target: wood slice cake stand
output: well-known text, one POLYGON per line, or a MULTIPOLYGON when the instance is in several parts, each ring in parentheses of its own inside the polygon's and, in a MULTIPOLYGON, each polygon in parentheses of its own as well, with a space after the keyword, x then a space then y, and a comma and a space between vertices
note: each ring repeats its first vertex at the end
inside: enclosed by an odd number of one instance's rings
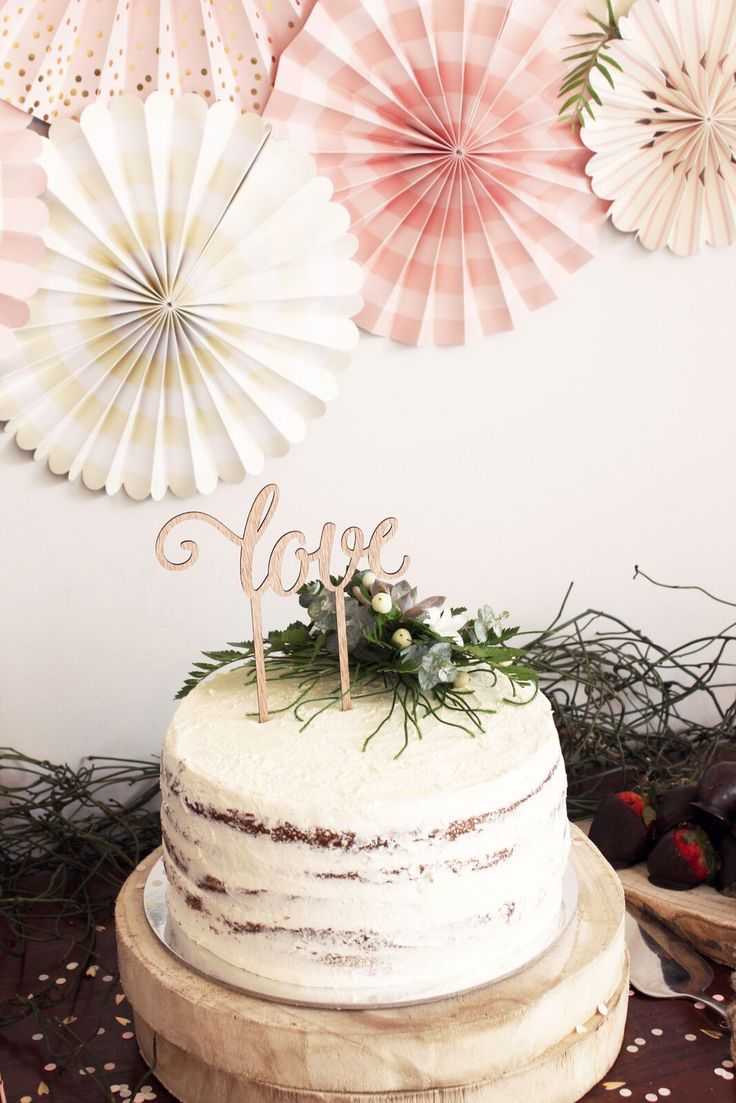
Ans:
POLYGON ((625 950, 623 893, 617 875, 577 828, 573 828, 572 855, 580 890, 577 914, 561 938, 542 958, 518 974, 481 989, 430 1003, 380 1010, 328 1010, 280 1004, 248 996, 200 976, 168 952, 148 927, 142 904, 144 879, 159 853, 152 854, 127 881, 118 898, 116 917, 120 968, 123 987, 135 1013, 136 1032, 142 1055, 160 1081, 183 1103, 417 1103, 526 1103, 537 1098, 545 1103, 574 1103, 607 1072, 620 1050, 628 1002, 628 963, 625 950))

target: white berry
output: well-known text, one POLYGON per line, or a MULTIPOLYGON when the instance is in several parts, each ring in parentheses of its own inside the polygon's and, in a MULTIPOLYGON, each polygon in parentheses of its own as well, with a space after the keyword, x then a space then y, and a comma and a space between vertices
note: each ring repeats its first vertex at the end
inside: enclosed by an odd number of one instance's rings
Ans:
POLYGON ((392 609, 392 601, 390 595, 384 592, 379 592, 373 596, 371 605, 374 611, 381 614, 386 614, 392 609))
POLYGON ((470 677, 467 672, 460 670, 455 676, 453 687, 456 690, 463 690, 468 688, 470 684, 470 677))
POLYGON ((391 641, 395 647, 401 650, 408 648, 412 643, 412 637, 409 631, 404 628, 399 628, 392 634, 391 641))
POLYGON ((361 579, 363 585, 368 589, 377 581, 377 577, 374 572, 370 570, 367 570, 363 572, 361 579))

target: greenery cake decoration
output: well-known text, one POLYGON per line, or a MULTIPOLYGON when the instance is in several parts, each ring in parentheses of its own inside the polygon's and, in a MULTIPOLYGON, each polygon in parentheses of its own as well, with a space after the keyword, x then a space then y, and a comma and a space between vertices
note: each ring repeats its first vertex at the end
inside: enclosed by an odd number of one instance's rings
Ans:
MULTIPOLYGON (((404 741, 396 756, 404 752, 413 733, 421 739, 422 720, 430 715, 471 735, 483 730, 483 716, 495 710, 475 707, 470 698, 474 673, 483 671, 501 684, 501 700, 522 706, 537 693, 538 680, 522 649, 510 644, 520 629, 506 626, 507 612, 499 614, 485 604, 472 617, 465 607, 446 607, 446 598, 437 596, 417 601, 417 590, 404 580, 392 585, 379 581, 371 570, 355 573, 344 590, 352 698, 385 697, 386 712, 364 744, 363 750, 398 708, 403 716, 404 741)), ((341 702, 339 679, 335 593, 318 581, 306 582, 298 591, 300 604, 305 610, 310 622, 296 620, 283 629, 270 632, 264 642, 267 679, 294 682, 294 697, 287 706, 305 728, 325 710, 341 702)), ((246 684, 255 682, 253 641, 228 644, 225 650, 203 652, 204 660, 196 662, 177 698, 183 698, 208 676, 231 666, 244 665, 246 684)))

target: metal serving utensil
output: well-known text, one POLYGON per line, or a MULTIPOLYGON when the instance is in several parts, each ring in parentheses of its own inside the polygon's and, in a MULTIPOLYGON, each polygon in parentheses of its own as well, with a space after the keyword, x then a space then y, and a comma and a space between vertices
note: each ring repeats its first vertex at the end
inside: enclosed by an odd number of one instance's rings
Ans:
POLYGON ((673 934, 670 930, 649 917, 637 917, 626 911, 626 942, 630 957, 631 985, 641 993, 658 998, 686 998, 701 1002, 723 1017, 724 1007, 702 993, 711 982, 714 974, 708 962, 688 944, 673 934))

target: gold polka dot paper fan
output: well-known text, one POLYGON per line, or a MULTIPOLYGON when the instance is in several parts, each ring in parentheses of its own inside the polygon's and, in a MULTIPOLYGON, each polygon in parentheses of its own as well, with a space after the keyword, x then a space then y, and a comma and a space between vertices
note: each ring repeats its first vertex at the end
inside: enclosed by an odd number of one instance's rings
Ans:
POLYGON ((225 98, 244 110, 260 112, 269 93, 279 55, 301 27, 315 0, 124 0, 15 0, 0 5, 0 97, 47 121, 63 117, 78 117, 83 108, 99 98, 105 102, 125 92, 143 97, 158 89, 173 95, 193 91, 211 102, 225 98))
POLYGON ((30 300, 30 321, 18 334, 18 351, 0 365, 0 415, 19 444, 58 472, 112 494, 122 487, 134 498, 213 491, 218 479, 234 482, 262 471, 266 457, 281 454, 304 436, 306 419, 321 414, 336 390, 335 373, 345 366, 358 335, 351 318, 360 308, 361 268, 351 259, 356 247, 345 208, 331 201, 332 185, 317 174, 311 157, 275 140, 261 118, 224 101, 209 108, 203 98, 155 93, 144 102, 129 95, 86 109, 79 122, 64 119, 52 125, 41 160, 49 179, 45 199, 50 213, 39 288, 30 300))

